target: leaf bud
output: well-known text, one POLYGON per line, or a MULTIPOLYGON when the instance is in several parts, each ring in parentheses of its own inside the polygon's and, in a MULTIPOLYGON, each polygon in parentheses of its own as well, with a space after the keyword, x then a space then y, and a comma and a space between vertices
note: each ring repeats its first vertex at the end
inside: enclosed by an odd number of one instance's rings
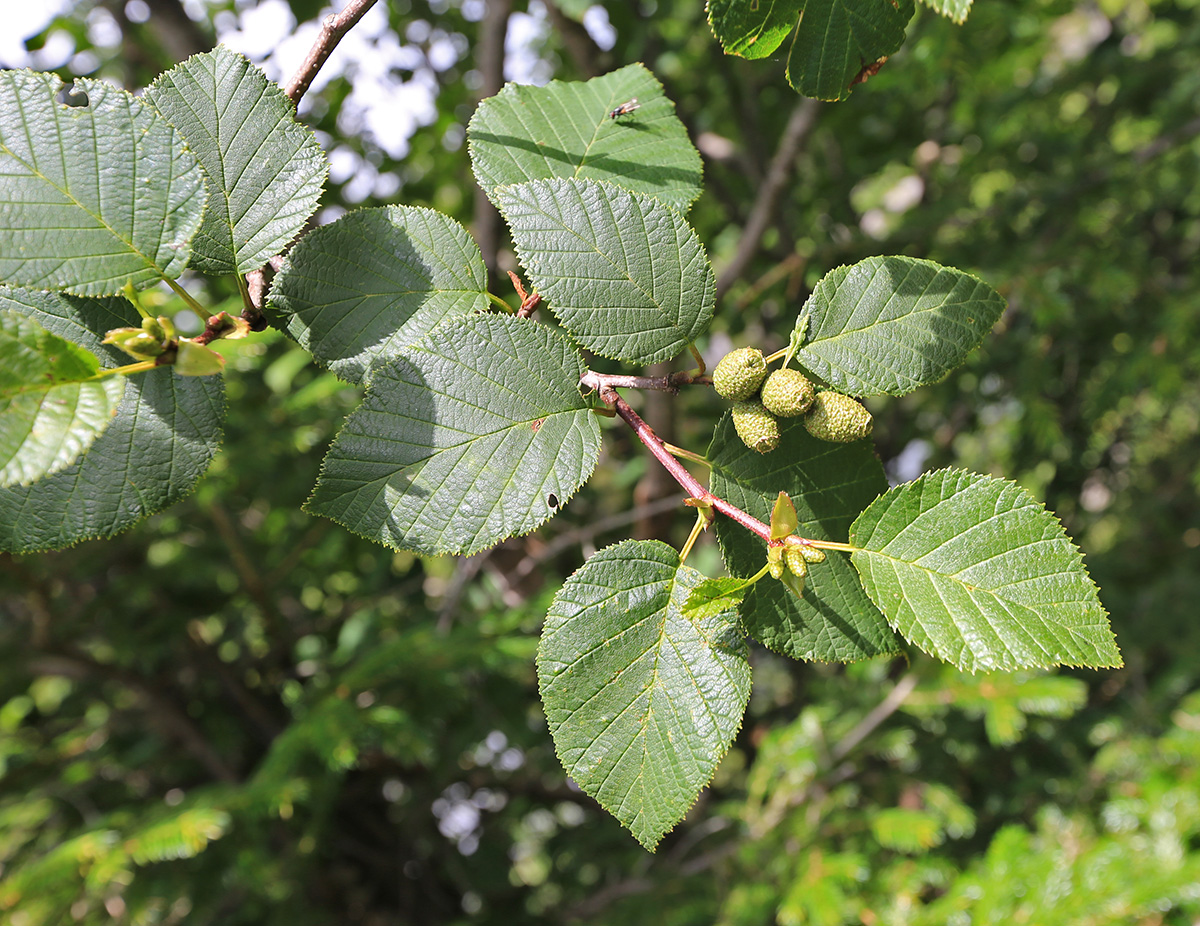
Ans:
POLYGON ((814 398, 814 388, 811 382, 798 370, 783 368, 772 372, 767 378, 762 387, 760 399, 767 410, 779 417, 794 417, 805 413, 811 405, 814 398))
POLYGON ((733 406, 732 418, 737 433, 746 446, 760 453, 770 452, 778 446, 781 436, 777 419, 763 408, 761 403, 754 401, 744 401, 733 406))
POLYGON ((824 562, 826 558, 826 554, 823 549, 807 545, 801 545, 796 548, 799 549, 801 555, 808 564, 815 564, 824 562))
POLYGON ((767 373, 767 365, 761 350, 754 348, 741 348, 726 354, 717 365, 712 376, 714 387, 718 394, 727 399, 738 402, 748 399, 757 392, 767 373))
POLYGON ((114 345, 129 355, 139 360, 153 359, 161 355, 165 349, 159 339, 139 328, 130 327, 113 329, 108 331, 102 343, 114 345))
POLYGON ((225 359, 215 351, 205 346, 186 339, 179 340, 177 355, 174 362, 174 372, 184 376, 201 376, 217 374, 223 370, 225 359))
POLYGON ((851 397, 830 391, 823 391, 817 393, 803 421, 810 434, 825 441, 848 443, 868 436, 872 432, 873 422, 870 412, 859 402, 851 397))

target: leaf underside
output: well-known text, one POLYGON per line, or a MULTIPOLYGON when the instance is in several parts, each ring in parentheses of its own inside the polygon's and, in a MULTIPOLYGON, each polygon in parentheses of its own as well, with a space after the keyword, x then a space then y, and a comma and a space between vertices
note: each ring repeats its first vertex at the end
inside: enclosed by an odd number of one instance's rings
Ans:
POLYGON ((86 451, 110 423, 125 390, 124 376, 116 375, 100 380, 90 380, 100 368, 96 356, 51 333, 35 321, 10 309, 0 309, 0 486, 28 484, 67 467, 86 451))
POLYGON ((1061 665, 1118 666, 1122 663, 1107 616, 1078 551, 1054 515, 1014 482, 955 470, 940 470, 890 490, 862 513, 851 529, 851 542, 862 548, 852 556, 867 591, 899 633, 923 650, 966 671, 1061 665))
POLYGON ((448 216, 426 208, 390 206, 357 210, 306 235, 289 254, 287 263, 273 283, 269 302, 286 316, 285 329, 319 361, 348 382, 361 382, 371 364, 417 341, 447 318, 487 309, 487 272, 477 245, 463 227, 448 216))
POLYGON ((970 351, 976 348, 1004 312, 1005 300, 989 286, 969 274, 925 260, 896 256, 867 258, 853 266, 835 268, 819 282, 798 317, 795 358, 809 370, 838 391, 855 396, 885 394, 899 396, 939 380, 963 362, 970 351))
MULTIPOLYGON (((113 420, 84 456, 66 468, 28 486, 0 487, 0 550, 23 553, 64 547, 87 539, 111 537, 187 495, 207 469, 219 445, 225 410, 222 377, 180 377, 165 368, 129 379, 113 420)), ((127 300, 83 298, 0 287, 0 310, 12 310, 36 321, 49 331, 95 353, 106 367, 122 365, 130 359, 118 350, 100 343, 108 329, 139 324, 140 318, 127 300)))
POLYGON ((329 517, 363 536, 392 547, 427 553, 473 553, 513 536, 529 532, 555 514, 592 473, 599 454, 599 425, 578 388, 584 365, 576 349, 563 335, 529 319, 483 314, 446 323, 390 361, 373 368, 364 402, 348 419, 328 453, 308 511, 329 517))
POLYGON ((714 310, 715 278, 702 244, 686 220, 659 200, 606 183, 555 179, 500 188, 497 197, 510 225, 519 256, 534 285, 563 324, 583 346, 603 356, 646 365, 676 356, 707 329, 714 310))
MULTIPOLYGON (((888 487, 883 470, 868 440, 836 445, 810 436, 799 419, 781 420, 781 441, 778 449, 763 455, 747 448, 736 435, 729 413, 718 423, 708 455, 712 468, 710 488, 714 493, 764 522, 768 522, 780 490, 788 493, 796 509, 801 537, 844 542, 854 517, 888 487)), ((795 597, 777 580, 763 577, 747 593, 740 612, 747 632, 768 647, 798 659, 847 662, 898 652, 898 643, 888 624, 867 596, 846 554, 830 551, 825 562, 810 567, 803 599, 795 597)), ((718 515, 715 528, 726 566, 732 575, 746 577, 758 572, 766 561, 766 543, 729 519, 718 515)))
POLYGON ((219 45, 210 52, 194 56, 161 75, 146 89, 146 99, 181 133, 207 175, 210 197, 201 228, 194 241, 191 267, 214 274, 246 273, 263 265, 269 257, 282 251, 316 209, 327 171, 327 161, 311 130, 295 120, 294 106, 277 84, 240 54, 219 45))
POLYGON ((498 187, 540 179, 565 178, 609 181, 631 190, 655 196, 683 212, 701 194, 701 159, 656 77, 641 64, 633 64, 586 82, 551 82, 543 88, 508 83, 498 94, 480 103, 468 126, 469 150, 478 184, 504 212, 495 192, 498 187), (611 119, 610 111, 636 97, 639 107, 627 116, 611 119))
POLYGON ((105 82, 80 79, 75 84, 89 96, 87 107, 65 107, 54 99, 62 84, 54 75, 23 71, 0 71, 0 281, 20 286, 94 296, 119 293, 128 282, 139 289, 160 280, 176 278, 188 263, 191 241, 201 223, 206 194, 202 174, 179 133, 148 104, 105 82))
POLYGON ((677 551, 660 542, 629 540, 599 551, 557 593, 546 620, 538 657, 539 686, 556 750, 564 767, 580 787, 625 825, 645 848, 653 850, 663 835, 681 820, 711 777, 739 729, 752 686, 745 644, 729 611, 692 620, 681 614, 685 601, 704 576, 679 562, 677 551))
POLYGON ((796 31, 788 53, 787 76, 790 84, 801 94, 823 100, 840 100, 848 96, 854 84, 872 72, 868 70, 899 49, 905 39, 905 29, 914 12, 913 0, 763 0, 753 4, 744 0, 708 0, 709 24, 727 54, 759 59, 772 55, 791 32, 796 31))

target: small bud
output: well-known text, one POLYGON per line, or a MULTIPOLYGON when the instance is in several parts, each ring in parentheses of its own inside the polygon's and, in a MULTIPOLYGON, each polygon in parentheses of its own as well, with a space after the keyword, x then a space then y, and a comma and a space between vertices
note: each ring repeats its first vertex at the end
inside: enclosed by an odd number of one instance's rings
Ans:
POLYGON ((234 317, 225 312, 221 312, 211 317, 206 325, 213 339, 223 338, 234 339, 243 338, 247 336, 250 330, 248 322, 240 317, 234 317))
POLYGON ((157 318, 151 317, 146 317, 142 319, 141 326, 142 331, 149 336, 160 342, 167 340, 168 336, 165 328, 157 318))
POLYGON ((767 373, 767 366, 762 352, 756 348, 742 348, 726 354, 717 365, 712 376, 714 387, 718 394, 727 399, 737 402, 748 399, 756 393, 767 373))
POLYGON ((205 346, 183 338, 178 345, 178 350, 174 365, 175 372, 184 376, 202 376, 216 374, 222 372, 226 360, 220 354, 205 346))
POLYGON ((800 371, 788 368, 784 368, 772 372, 763 384, 760 399, 767 410, 779 417, 794 417, 805 413, 811 405, 814 398, 814 386, 800 371))
POLYGON ((737 403, 732 410, 732 418, 737 433, 747 447, 761 453, 770 452, 778 446, 781 436, 778 422, 757 400, 737 403))
POLYGON ((817 392, 812 404, 803 421, 810 434, 822 440, 834 442, 851 442, 866 437, 871 433, 873 425, 871 414, 860 402, 848 396, 829 391, 817 392))
POLYGON ((806 545, 800 545, 798 548, 801 555, 808 564, 815 564, 824 562, 826 558, 826 554, 822 549, 806 545))
POLYGON ((793 545, 788 545, 785 549, 784 559, 787 567, 793 575, 799 578, 803 578, 807 575, 808 569, 808 564, 801 551, 801 548, 793 545))
POLYGON ((775 579, 781 579, 785 571, 785 565, 781 562, 771 562, 768 566, 770 575, 775 579))
POLYGON ((102 343, 114 345, 135 359, 142 360, 154 359, 162 354, 165 349, 159 339, 154 337, 141 329, 132 327, 113 329, 108 331, 102 343))

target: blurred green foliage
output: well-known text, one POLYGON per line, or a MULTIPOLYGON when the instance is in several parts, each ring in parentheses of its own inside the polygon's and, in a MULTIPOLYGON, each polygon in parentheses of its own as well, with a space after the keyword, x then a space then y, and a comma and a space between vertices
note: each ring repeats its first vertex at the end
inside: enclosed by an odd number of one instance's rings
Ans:
MULTIPOLYGON (((1100 585, 1128 666, 1121 671, 967 677, 919 658, 835 668, 755 652, 755 689, 744 728, 695 811, 652 858, 562 776, 537 701, 532 652, 549 594, 590 550, 630 534, 647 463, 620 428, 607 428, 603 463, 591 485, 539 534, 467 562, 393 554, 301 512, 328 442, 359 397, 277 334, 230 346, 228 426, 223 453, 194 496, 118 539, 51 554, 0 558, 0 918, 17 926, 57 923, 321 924, 460 923, 785 924, 1190 923, 1200 916, 1200 498, 1200 140, 1200 7, 1192 0, 1041 1, 977 5, 961 28, 919 8, 904 48, 846 102, 821 107, 757 254, 720 305, 710 355, 733 342, 780 348, 808 291, 829 268, 877 253, 906 253, 977 272, 1010 300, 1000 326, 957 373, 908 397, 874 402, 877 448, 893 475, 949 464, 1014 477, 1060 515, 1100 585)), ((596 49, 563 3, 530 47, 549 73, 574 80, 640 59, 662 80, 706 159, 706 192, 690 214, 718 269, 730 260, 796 96, 783 79, 783 61, 746 62, 722 57, 695 2, 611 0, 601 5, 616 34, 612 51, 596 49)), ((392 29, 427 56, 439 36, 454 36, 455 63, 428 71, 438 110, 399 160, 338 124, 354 75, 338 76, 313 101, 312 119, 328 149, 346 149, 399 184, 388 200, 436 207, 469 224, 475 199, 462 133, 476 100, 479 4, 407 0, 386 5, 392 29)), ((213 42, 213 20, 247 6, 226 0, 181 32, 160 16, 134 23, 121 4, 79 4, 28 44, 40 48, 56 29, 96 56, 93 73, 139 87, 172 62, 181 41, 213 42), (120 42, 90 48, 97 10, 116 10, 120 42)), ((673 404, 673 442, 701 450, 721 409, 698 389, 673 404)), ((327 206, 353 207, 345 173, 329 185, 327 206)), ((689 561, 715 575, 718 561, 709 544, 689 561)), ((691 522, 674 516, 663 539, 680 544, 691 522)), ((298 19, 315 16, 318 4, 294 1, 298 19)))

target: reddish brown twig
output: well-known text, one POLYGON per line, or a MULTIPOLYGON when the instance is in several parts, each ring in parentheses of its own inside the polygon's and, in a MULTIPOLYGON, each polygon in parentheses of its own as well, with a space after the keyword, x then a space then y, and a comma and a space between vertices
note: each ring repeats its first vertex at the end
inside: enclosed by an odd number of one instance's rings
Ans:
POLYGON ((599 397, 608 405, 630 426, 641 441, 678 483, 694 498, 735 521, 767 542, 771 543, 771 532, 769 526, 728 502, 714 495, 695 478, 666 448, 650 426, 624 401, 610 383, 602 383, 599 387, 599 397))

